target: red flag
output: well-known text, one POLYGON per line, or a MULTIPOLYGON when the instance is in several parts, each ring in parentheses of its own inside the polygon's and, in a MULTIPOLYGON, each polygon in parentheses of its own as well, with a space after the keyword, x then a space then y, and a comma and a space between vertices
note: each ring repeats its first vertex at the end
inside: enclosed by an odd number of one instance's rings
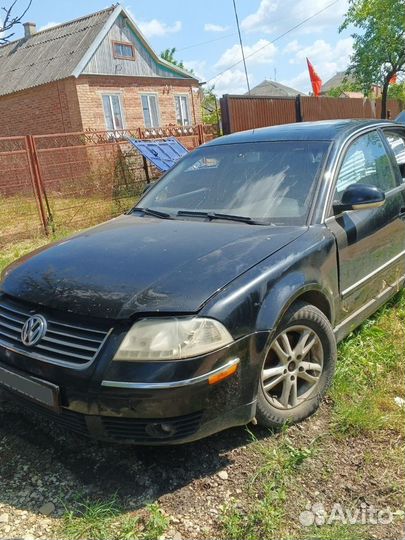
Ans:
POLYGON ((307 57, 307 63, 311 82, 314 95, 319 97, 321 90, 322 84, 322 80, 316 72, 313 66, 307 57))
POLYGON ((389 83, 390 84, 396 84, 397 82, 397 75, 396 73, 390 78, 389 83))

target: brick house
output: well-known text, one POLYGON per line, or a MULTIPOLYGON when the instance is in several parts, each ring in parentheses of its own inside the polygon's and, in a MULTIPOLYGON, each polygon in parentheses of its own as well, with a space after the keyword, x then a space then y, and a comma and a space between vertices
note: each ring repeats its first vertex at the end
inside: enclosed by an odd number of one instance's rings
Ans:
POLYGON ((70 132, 92 130, 113 130, 142 127, 150 129, 172 125, 193 125, 201 123, 201 106, 198 80, 188 72, 163 60, 154 52, 129 14, 122 6, 117 5, 93 14, 38 32, 33 23, 24 23, 25 37, 0 47, 0 136, 70 132))

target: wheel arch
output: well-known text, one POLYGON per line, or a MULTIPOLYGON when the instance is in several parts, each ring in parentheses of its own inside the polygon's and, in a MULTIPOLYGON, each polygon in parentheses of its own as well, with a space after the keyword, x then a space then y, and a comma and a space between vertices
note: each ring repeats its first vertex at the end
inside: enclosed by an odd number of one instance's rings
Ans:
POLYGON ((280 283, 272 292, 264 304, 260 314, 260 321, 259 325, 265 327, 274 331, 278 326, 287 311, 294 303, 301 302, 309 303, 319 309, 327 318, 333 327, 335 314, 333 306, 332 295, 317 283, 310 283, 292 289, 280 283))

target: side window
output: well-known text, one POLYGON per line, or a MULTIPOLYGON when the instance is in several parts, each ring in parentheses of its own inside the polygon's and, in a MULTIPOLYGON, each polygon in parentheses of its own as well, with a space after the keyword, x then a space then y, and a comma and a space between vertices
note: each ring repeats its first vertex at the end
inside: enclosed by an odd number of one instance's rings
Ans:
POLYGON ((342 163, 337 182, 336 188, 335 199, 340 200, 343 192, 349 186, 356 183, 360 183, 374 185, 386 192, 396 187, 396 181, 391 166, 389 158, 387 154, 382 140, 377 132, 371 132, 360 137, 350 146, 342 163))
POLYGON ((405 134, 403 135, 398 133, 392 132, 385 132, 385 135, 390 146, 393 152, 400 171, 404 183, 405 181, 405 134))

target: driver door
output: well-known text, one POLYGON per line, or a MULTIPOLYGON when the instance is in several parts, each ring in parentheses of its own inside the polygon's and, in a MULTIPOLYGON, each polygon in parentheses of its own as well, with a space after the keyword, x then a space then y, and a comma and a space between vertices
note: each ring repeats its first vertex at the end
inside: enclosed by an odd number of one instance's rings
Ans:
POLYGON ((339 284, 342 310, 340 319, 345 319, 352 313, 363 308, 385 290, 399 281, 400 277, 405 275, 405 222, 401 217, 404 201, 400 179, 395 170, 382 135, 375 130, 358 137, 348 148, 342 161, 337 177, 334 200, 340 201, 343 192, 350 185, 357 183, 374 185, 384 191, 386 199, 385 204, 379 208, 346 211, 337 216, 330 217, 327 221, 327 226, 335 236, 338 250, 339 284))

